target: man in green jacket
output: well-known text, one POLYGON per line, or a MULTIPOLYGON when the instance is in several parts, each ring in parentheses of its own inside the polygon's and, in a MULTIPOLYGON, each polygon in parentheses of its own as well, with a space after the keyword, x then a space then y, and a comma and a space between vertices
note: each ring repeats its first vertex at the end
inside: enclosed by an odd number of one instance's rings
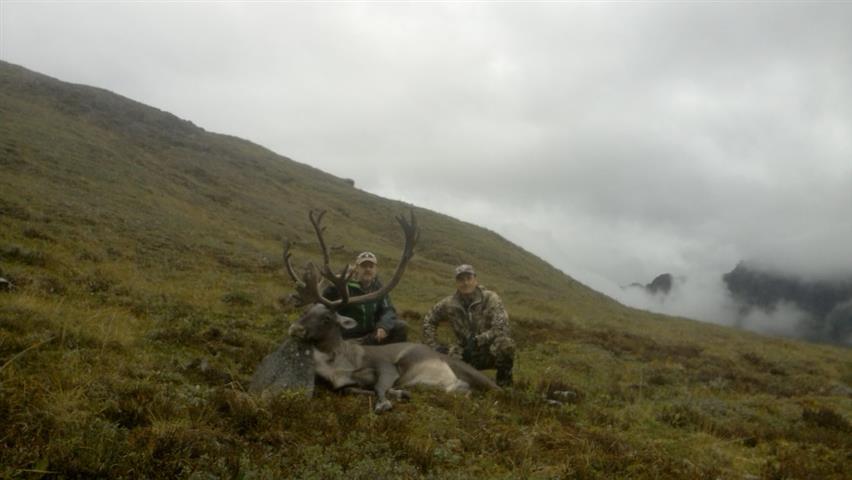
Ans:
MULTIPOLYGON (((357 326, 351 329, 342 329, 343 339, 355 339, 358 343, 366 345, 377 345, 407 341, 407 324, 398 318, 394 307, 388 294, 377 300, 357 305, 348 305, 338 311, 339 314, 356 320, 357 326)), ((383 286, 378 278, 378 263, 376 255, 371 252, 362 252, 356 258, 356 272, 354 278, 347 285, 350 297, 358 296, 379 290, 383 286)), ((328 286, 322 295, 331 300, 341 298, 335 286, 328 286)))
POLYGON ((510 335, 508 315, 498 295, 480 286, 474 268, 470 265, 459 265, 455 270, 455 279, 457 290, 454 295, 445 298, 435 305, 423 319, 423 341, 434 349, 460 359, 479 369, 496 368, 496 383, 501 386, 508 386, 512 384, 512 374, 515 351, 515 344, 510 335), (449 321, 456 338, 456 344, 448 348, 438 343, 437 336, 437 327, 441 321, 449 321))

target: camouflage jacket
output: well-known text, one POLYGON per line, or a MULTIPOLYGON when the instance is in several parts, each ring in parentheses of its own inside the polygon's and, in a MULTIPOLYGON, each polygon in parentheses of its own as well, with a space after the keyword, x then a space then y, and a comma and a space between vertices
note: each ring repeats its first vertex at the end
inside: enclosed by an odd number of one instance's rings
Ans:
POLYGON ((424 318, 423 323, 423 342, 435 349, 438 345, 437 334, 437 327, 440 322, 448 321, 456 337, 458 347, 464 348, 473 337, 479 345, 492 343, 497 337, 510 337, 509 319, 500 297, 495 293, 478 286, 472 302, 466 309, 458 292, 445 298, 436 304, 424 318))

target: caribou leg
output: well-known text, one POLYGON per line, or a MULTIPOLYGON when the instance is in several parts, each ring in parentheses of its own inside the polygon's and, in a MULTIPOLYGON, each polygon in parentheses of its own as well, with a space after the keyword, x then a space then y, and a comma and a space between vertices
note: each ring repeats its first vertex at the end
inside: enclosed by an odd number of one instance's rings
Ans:
POLYGON ((377 397, 377 403, 374 412, 381 413, 392 409, 392 403, 386 398, 386 394, 393 386, 400 376, 395 366, 391 364, 382 364, 377 367, 378 378, 374 386, 374 390, 377 397))
POLYGON ((387 394, 393 398, 398 401, 407 400, 411 400, 411 395, 409 391, 401 389, 396 389, 392 388, 388 390, 387 394))

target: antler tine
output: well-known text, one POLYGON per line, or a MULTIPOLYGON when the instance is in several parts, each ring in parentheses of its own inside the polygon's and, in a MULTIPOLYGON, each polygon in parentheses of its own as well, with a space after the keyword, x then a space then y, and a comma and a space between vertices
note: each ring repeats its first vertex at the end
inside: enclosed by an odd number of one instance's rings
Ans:
POLYGON ((343 304, 340 300, 334 301, 329 300, 322 295, 320 289, 323 274, 319 270, 313 263, 310 263, 307 271, 304 277, 306 281, 304 286, 300 289, 297 287, 299 294, 305 298, 309 298, 311 302, 321 303, 331 310, 335 310, 343 304))
POLYGON ((290 260, 292 256, 290 250, 293 244, 289 239, 285 239, 283 243, 283 257, 285 266, 288 273, 292 280, 299 286, 305 286, 303 280, 299 279, 292 265, 290 260))
POLYGON ((347 285, 354 273, 354 271, 348 263, 343 269, 340 274, 334 274, 330 267, 326 264, 321 272, 324 278, 328 280, 336 289, 340 296, 340 300, 334 301, 338 308, 347 305, 349 302, 349 293, 347 285))
POLYGON ((316 233, 323 257, 324 265, 328 266, 330 258, 323 236, 325 229, 321 224, 322 219, 326 213, 326 210, 314 211, 316 210, 309 210, 309 217, 316 233))
POLYGON ((401 279, 409 261, 414 255, 414 248, 419 238, 419 231, 416 218, 412 209, 410 212, 410 222, 402 215, 395 217, 402 228, 405 238, 405 243, 402 255, 391 280, 377 291, 348 299, 350 305, 363 303, 376 300, 382 297, 391 291, 398 283, 401 279))

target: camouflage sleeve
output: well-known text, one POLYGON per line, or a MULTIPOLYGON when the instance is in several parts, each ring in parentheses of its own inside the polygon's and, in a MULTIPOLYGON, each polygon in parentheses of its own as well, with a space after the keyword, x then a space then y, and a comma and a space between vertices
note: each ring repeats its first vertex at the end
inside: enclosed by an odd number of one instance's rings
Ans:
POLYGON ((508 314, 499 296, 491 291, 489 300, 484 312, 485 317, 490 319, 490 328, 479 335, 477 339, 479 343, 484 343, 493 341, 497 337, 510 337, 509 319, 508 314))
POLYGON ((425 344, 433 348, 438 347, 437 334, 437 328, 440 321, 444 319, 444 302, 442 301, 436 304, 424 317, 422 327, 422 339, 425 344))

